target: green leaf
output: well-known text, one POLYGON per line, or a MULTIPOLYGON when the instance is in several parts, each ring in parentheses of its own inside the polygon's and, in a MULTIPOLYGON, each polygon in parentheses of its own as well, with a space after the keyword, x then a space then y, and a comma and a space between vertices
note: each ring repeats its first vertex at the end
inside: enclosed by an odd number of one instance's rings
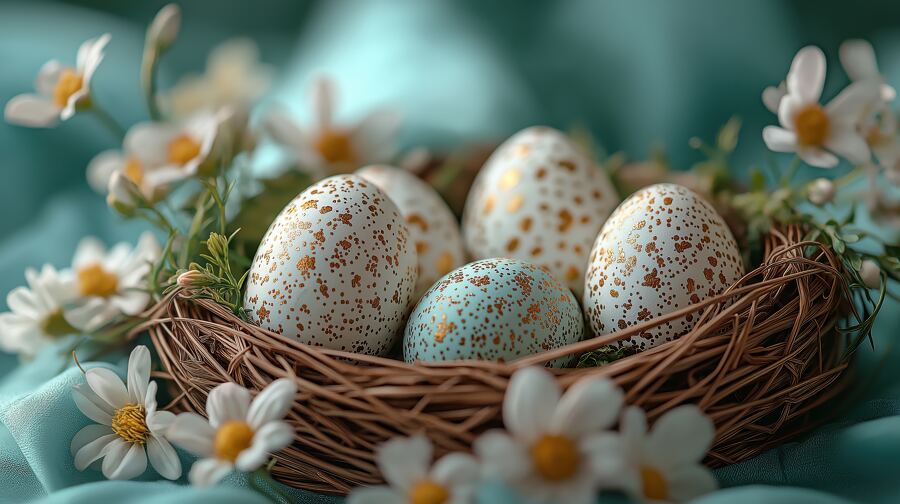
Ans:
POLYGON ((719 149, 726 153, 732 152, 737 146, 741 125, 741 119, 736 116, 732 116, 728 121, 719 131, 717 139, 717 145, 719 149))

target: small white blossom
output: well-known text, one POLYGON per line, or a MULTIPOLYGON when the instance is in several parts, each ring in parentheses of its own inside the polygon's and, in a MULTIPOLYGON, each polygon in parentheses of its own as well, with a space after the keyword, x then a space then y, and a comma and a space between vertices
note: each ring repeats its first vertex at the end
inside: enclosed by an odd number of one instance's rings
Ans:
POLYGON ((13 97, 6 105, 5 118, 9 123, 32 127, 53 127, 61 120, 66 120, 72 117, 78 108, 90 104, 90 85, 94 74, 104 57, 104 49, 111 37, 108 33, 97 38, 86 41, 78 48, 76 68, 67 67, 55 59, 43 65, 38 74, 35 85, 38 94, 24 94, 13 97))
POLYGON ((17 287, 7 294, 7 303, 11 312, 0 313, 0 349, 6 352, 18 353, 27 358, 32 357, 47 344, 63 336, 77 332, 66 319, 65 307, 75 299, 71 289, 71 272, 64 271, 59 272, 50 265, 46 265, 39 271, 29 268, 25 273, 28 286, 17 287))
POLYGON ((83 414, 97 423, 84 427, 72 438, 71 449, 76 469, 82 471, 98 460, 102 459, 102 473, 108 480, 128 480, 145 473, 149 457, 150 464, 159 475, 171 480, 179 478, 181 474, 180 460, 174 449, 164 436, 165 431, 174 418, 172 412, 158 411, 156 399, 157 383, 149 380, 151 364, 149 351, 146 346, 137 346, 129 357, 127 377, 127 385, 111 370, 104 368, 92 368, 85 372, 86 383, 77 384, 73 390, 73 397, 76 405, 83 414))
POLYGON ((194 413, 180 413, 169 429, 167 435, 171 441, 202 458, 194 463, 189 473, 189 480, 193 485, 206 486, 214 484, 235 469, 245 472, 254 471, 266 463, 271 453, 289 446, 294 438, 294 429, 283 420, 293 403, 297 387, 291 379, 278 379, 267 386, 251 402, 250 393, 247 389, 230 382, 219 385, 209 393, 206 405, 208 420, 194 413))
POLYGON ((623 402, 623 392, 606 378, 592 378, 578 382, 563 395, 552 375, 542 368, 525 368, 512 375, 503 404, 503 420, 507 431, 489 431, 475 441, 473 448, 483 466, 485 478, 501 480, 534 502, 584 504, 595 502, 596 493, 601 486, 612 484, 612 479, 622 471, 619 436, 605 430, 614 424, 623 402))
MULTIPOLYGON (((616 479, 616 485, 638 500, 649 502, 684 502, 714 491, 717 487, 717 482, 709 469, 702 465, 701 461, 711 446, 715 431, 712 421, 695 406, 685 405, 668 411, 656 421, 652 431, 648 433, 645 414, 641 409, 634 407, 626 408, 619 425, 621 440, 619 456, 625 460, 624 470, 616 479)), ((608 451, 604 455, 610 457, 618 457, 614 451, 608 451)))
POLYGON ((393 112, 385 110, 372 112, 355 124, 339 125, 334 123, 335 94, 334 83, 329 79, 323 77, 314 81, 311 99, 316 123, 308 128, 301 128, 279 108, 271 109, 263 121, 263 128, 276 142, 288 148, 303 168, 314 170, 317 177, 337 172, 349 172, 364 165, 388 162, 395 153, 394 138, 399 126, 399 116, 393 112))
POLYGON ((766 108, 772 113, 777 114, 779 107, 781 101, 786 94, 786 84, 783 80, 778 86, 769 86, 764 89, 762 97, 762 100, 766 108))
POLYGON ((223 42, 211 52, 207 60, 205 74, 184 76, 163 98, 166 108, 171 115, 177 118, 185 118, 200 113, 211 113, 228 106, 241 120, 245 121, 254 102, 269 89, 274 72, 271 66, 259 62, 259 49, 253 40, 245 38, 238 38, 223 42))
POLYGON ((824 178, 818 178, 808 185, 808 197, 811 202, 817 205, 823 205, 832 201, 835 194, 835 189, 834 184, 830 179, 824 178))
POLYGON ((132 249, 131 244, 119 243, 109 250, 96 238, 85 238, 79 243, 73 261, 74 279, 72 290, 78 299, 75 305, 67 314, 67 318, 72 325, 86 332, 92 332, 119 318, 122 314, 136 316, 146 307, 150 300, 146 282, 153 263, 160 255, 160 247, 155 237, 148 232, 141 236, 137 245, 132 249))
POLYGON ((858 131, 858 124, 862 116, 878 99, 878 84, 871 81, 861 81, 851 84, 829 103, 823 107, 819 102, 825 79, 825 56, 818 47, 808 46, 800 50, 794 59, 786 80, 786 95, 781 99, 778 110, 780 126, 767 126, 763 131, 763 137, 768 148, 777 152, 796 152, 798 156, 810 165, 826 168, 834 167, 838 162, 837 154, 856 164, 868 162, 870 155, 869 147, 858 131))
POLYGON ((180 30, 182 16, 180 7, 176 4, 167 4, 157 13, 147 30, 147 44, 159 50, 164 50, 170 46, 176 39, 180 30))
POLYGON ((379 447, 376 453, 376 462, 388 485, 354 489, 348 498, 348 504, 464 504, 473 502, 475 487, 479 479, 479 464, 470 454, 454 453, 446 455, 431 465, 433 454, 432 443, 425 437, 421 435, 410 438, 396 438, 379 447))

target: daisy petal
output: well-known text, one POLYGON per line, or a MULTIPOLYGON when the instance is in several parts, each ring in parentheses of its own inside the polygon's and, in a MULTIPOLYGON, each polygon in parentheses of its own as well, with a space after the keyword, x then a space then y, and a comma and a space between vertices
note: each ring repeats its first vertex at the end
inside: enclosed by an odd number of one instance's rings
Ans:
POLYGON ((507 430, 517 437, 523 438, 527 441, 533 441, 549 427, 551 418, 560 400, 560 390, 552 375, 542 368, 534 367, 528 367, 520 370, 513 374, 507 389, 503 405, 503 419, 507 430))
POLYGON ((106 247, 103 242, 92 236, 82 238, 77 247, 73 259, 73 266, 76 270, 88 266, 95 264, 101 264, 106 254, 106 247))
POLYGON ((409 489, 412 484, 426 476, 426 468, 430 466, 432 455, 432 445, 426 437, 420 435, 408 438, 395 438, 385 443, 376 452, 376 462, 378 467, 388 484, 404 492, 409 489))
POLYGON ((129 396, 125 385, 116 373, 106 368, 91 368, 85 373, 85 377, 88 384, 93 392, 114 409, 118 409, 129 403, 129 396))
POLYGON ((833 99, 826 105, 825 109, 833 122, 845 124, 857 124, 864 113, 873 111, 878 103, 880 87, 876 81, 859 81, 851 84, 845 88, 833 99))
POLYGON ((629 455, 624 452, 622 439, 616 434, 609 431, 588 436, 581 441, 580 445, 581 449, 591 461, 593 472, 605 484, 615 485, 620 479, 621 474, 627 470, 626 457, 629 455))
POLYGON ((111 39, 111 35, 107 33, 96 38, 86 41, 79 49, 77 56, 77 65, 82 74, 83 78, 84 86, 88 87, 96 70, 104 58, 104 49, 111 39))
POLYGON ((270 454, 260 447, 251 447, 241 452, 234 464, 237 470, 244 472, 252 472, 261 467, 270 459, 270 454))
POLYGON ((873 47, 868 41, 857 39, 851 39, 842 43, 839 49, 839 57, 841 64, 851 80, 856 81, 879 77, 879 73, 873 47))
POLYGON ((80 466, 78 459, 77 453, 89 445, 109 436, 113 436, 113 438, 106 439, 104 443, 97 444, 86 452, 84 456, 91 455, 96 449, 96 457, 82 466, 87 467, 90 463, 99 458, 101 449, 110 441, 117 437, 108 426, 95 424, 91 424, 78 431, 73 438, 70 447, 70 451, 76 458, 76 469, 80 466))
POLYGON ((646 417, 644 413, 640 408, 631 406, 625 409, 620 421, 619 430, 625 451, 636 456, 640 456, 640 448, 643 446, 647 431, 647 426, 646 417))
POLYGON ((461 453, 450 453, 437 461, 432 468, 430 472, 430 478, 437 482, 450 487, 465 486, 475 485, 478 479, 480 470, 478 462, 475 458, 470 455, 461 453))
POLYGON ((204 418, 194 413, 181 413, 176 417, 167 430, 166 437, 177 445, 185 449, 198 456, 209 456, 213 451, 213 439, 215 435, 215 431, 204 418))
POLYGON ((563 433, 573 437, 580 437, 586 434, 611 427, 617 419, 624 400, 624 394, 611 380, 603 378, 595 378, 578 382, 563 395, 553 414, 551 421, 551 429, 557 433, 563 433))
POLYGON ((376 486, 374 487, 362 488, 354 489, 347 499, 347 504, 408 504, 408 499, 388 486, 376 486))
POLYGON ((304 132, 297 126, 295 122, 288 117, 282 109, 278 108, 272 108, 262 119, 261 128, 274 140, 278 143, 287 146, 299 146, 306 145, 307 141, 304 132))
POLYGON ((30 127, 43 127, 47 128, 55 126, 59 122, 60 116, 60 108, 50 101, 40 96, 29 94, 23 94, 14 97, 7 102, 4 113, 5 120, 10 123, 30 127))
POLYGON ((649 452, 654 454, 655 459, 668 468, 690 463, 699 462, 705 456, 713 441, 715 434, 715 428, 711 420, 694 405, 683 405, 668 411, 656 421, 647 440, 647 447, 649 452))
POLYGON ((33 320, 42 318, 47 309, 38 297, 35 292, 25 287, 20 286, 13 289, 7 296, 7 304, 12 312, 26 317, 33 320))
POLYGON ((845 158, 855 164, 861 164, 867 161, 871 156, 869 148, 864 139, 858 135, 854 129, 846 128, 842 129, 830 135, 825 143, 825 147, 829 150, 845 158))
POLYGON ((473 444, 473 451, 481 462, 485 476, 489 478, 498 478, 505 481, 512 481, 521 479, 528 473, 530 460, 524 448, 506 433, 502 431, 490 431, 480 436, 473 444))
POLYGON ((150 374, 151 360, 149 349, 143 345, 139 345, 134 348, 130 355, 128 363, 127 380, 127 390, 132 402, 139 404, 144 404, 147 394, 150 374))
POLYGON ((176 125, 153 123, 141 123, 129 128, 123 143, 125 151, 139 159, 148 166, 154 167, 164 165, 168 160, 168 146, 172 139, 176 137, 180 131, 176 125))
POLYGON ((233 470, 233 466, 229 463, 217 459, 207 458, 195 462, 191 468, 188 475, 189 481, 194 485, 200 487, 207 487, 215 484, 227 475, 233 470))
POLYGON ((333 110, 332 110, 335 97, 334 83, 330 79, 323 77, 318 77, 313 83, 311 94, 312 104, 315 116, 319 129, 329 129, 332 124, 333 110))
POLYGON ((253 399, 246 417, 248 422, 252 428, 256 429, 269 422, 283 419, 293 404, 293 400, 297 390, 296 385, 293 380, 283 378, 275 381, 267 386, 253 399))
POLYGON ((685 465, 673 469, 666 474, 669 492, 673 500, 677 502, 686 502, 711 492, 715 491, 718 487, 718 483, 710 470, 700 465, 685 465))
POLYGON ((93 392, 89 387, 84 384, 78 384, 73 387, 73 398, 76 405, 81 412, 90 419, 100 424, 107 426, 111 425, 112 417, 116 410, 108 404, 93 392))
POLYGON ((797 95, 801 100, 807 103, 818 101, 821 96, 825 78, 826 63, 824 54, 821 49, 815 46, 807 46, 799 50, 793 61, 786 80, 786 84, 788 93, 797 95))
POLYGON ((150 436, 147 441, 147 454, 151 465, 157 473, 167 479, 172 480, 178 479, 181 474, 181 462, 176 452, 169 442, 163 438, 155 436, 150 436))
POLYGON ((149 293, 138 290, 129 290, 113 298, 111 302, 118 310, 127 315, 139 315, 147 306, 151 298, 149 293))
POLYGON ((836 156, 822 149, 816 148, 802 148, 797 150, 797 154, 803 161, 812 166, 823 168, 832 168, 837 165, 839 161, 836 156))
POLYGON ((258 446, 268 453, 272 453, 288 446, 293 442, 295 433, 292 427, 288 424, 282 421, 274 421, 263 425, 262 427, 255 431, 253 442, 254 447, 258 446))
POLYGON ((786 92, 783 84, 778 86, 770 86, 765 88, 762 96, 762 100, 766 108, 771 112, 777 114, 780 103, 786 92))
POLYGON ((152 415, 148 414, 146 420, 147 425, 151 432, 158 434, 166 434, 169 428, 174 421, 176 417, 172 412, 166 411, 154 411, 152 415))
POLYGON ((245 421, 250 403, 250 394, 247 389, 231 382, 227 382, 214 388, 209 394, 207 399, 206 410, 209 419, 209 423, 213 428, 217 428, 227 421, 245 421))
POLYGON ((101 194, 107 193, 111 177, 113 173, 122 169, 124 165, 125 161, 120 152, 115 150, 108 150, 100 153, 93 158, 90 162, 87 169, 87 180, 92 189, 101 194))
POLYGON ((36 78, 35 87, 40 95, 47 97, 51 97, 59 80, 59 77, 65 67, 58 60, 51 60, 44 64, 40 69, 36 78))
POLYGON ((794 132, 775 126, 766 126, 763 130, 763 139, 769 149, 776 152, 794 152, 797 147, 797 138, 794 132))

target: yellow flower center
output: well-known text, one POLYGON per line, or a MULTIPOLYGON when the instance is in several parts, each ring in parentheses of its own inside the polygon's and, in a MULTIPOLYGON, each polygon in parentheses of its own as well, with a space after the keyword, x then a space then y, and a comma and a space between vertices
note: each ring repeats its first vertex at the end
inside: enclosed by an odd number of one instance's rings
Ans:
POLYGON ((668 485, 660 471, 653 467, 647 466, 643 466, 640 471, 642 483, 642 489, 644 497, 648 499, 660 501, 666 501, 670 500, 669 496, 668 485))
POLYGON ((71 96, 82 89, 83 85, 83 78, 81 74, 71 69, 65 69, 61 72, 53 91, 53 98, 54 102, 58 107, 62 108, 66 106, 71 96))
POLYGON ((182 165, 186 164, 195 158, 200 154, 201 148, 201 144, 187 134, 181 134, 173 139, 168 146, 168 160, 175 164, 182 165))
POLYGON ((129 158, 126 162, 122 170, 123 175, 137 186, 141 186, 144 179, 144 171, 141 162, 135 158, 129 158))
POLYGON ((110 297, 118 292, 118 276, 107 271, 100 264, 93 264, 79 269, 77 273, 77 279, 80 293, 85 296, 110 297))
POLYGON ((357 159, 350 134, 347 131, 326 129, 320 132, 315 141, 314 147, 326 161, 333 164, 338 163, 347 163, 352 164, 356 163, 357 159))
POLYGON ((75 330, 64 318, 62 310, 58 309, 49 314, 43 322, 41 327, 44 333, 49 336, 62 336, 73 333, 75 330))
POLYGON ((221 425, 217 430, 214 441, 214 451, 217 458, 231 462, 235 462, 241 452, 249 448, 252 444, 254 433, 252 429, 246 422, 240 421, 228 421, 221 425))
POLYGON ((450 497, 449 491, 442 485, 429 480, 423 480, 413 485, 410 489, 408 495, 409 504, 443 504, 449 501, 450 497))
POLYGON ((127 442, 137 444, 144 444, 149 436, 149 430, 146 424, 144 406, 139 404, 129 404, 117 410, 114 415, 111 422, 111 427, 114 433, 127 442))
POLYGON ((812 104, 799 111, 796 115, 794 120, 797 137, 800 144, 808 146, 818 146, 823 145, 828 135, 830 124, 830 120, 824 109, 819 104, 812 104))
POLYGON ((575 444, 572 440, 565 436, 548 434, 539 439, 531 448, 531 455, 533 464, 539 474, 546 480, 553 482, 558 482, 570 479, 577 473, 581 461, 581 457, 575 444))

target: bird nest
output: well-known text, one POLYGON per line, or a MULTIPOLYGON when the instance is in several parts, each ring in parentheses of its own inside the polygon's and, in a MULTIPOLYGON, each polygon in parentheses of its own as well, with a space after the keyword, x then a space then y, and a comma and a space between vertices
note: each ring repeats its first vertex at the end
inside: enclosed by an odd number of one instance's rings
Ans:
POLYGON ((712 467, 743 461, 803 433, 822 419, 813 410, 840 392, 847 363, 848 338, 835 325, 847 313, 849 294, 840 261, 828 247, 816 242, 804 242, 802 228, 789 226, 765 236, 762 263, 720 295, 631 327, 509 363, 466 361, 420 364, 309 346, 245 322, 223 307, 188 290, 174 291, 148 313, 146 325, 164 368, 157 376, 171 383, 172 410, 205 413, 206 396, 212 388, 228 380, 257 391, 279 377, 293 378, 299 391, 287 419, 296 431, 294 444, 276 454, 273 477, 290 486, 330 494, 345 494, 355 486, 377 484, 383 480, 374 462, 375 447, 395 436, 424 432, 439 452, 468 451, 479 433, 501 425, 501 404, 511 376, 517 369, 611 345, 688 313, 698 314, 695 326, 680 338, 600 367, 551 370, 564 388, 586 377, 607 376, 624 389, 627 404, 641 406, 652 420, 679 404, 696 403, 716 424, 715 441, 706 461, 712 467))

